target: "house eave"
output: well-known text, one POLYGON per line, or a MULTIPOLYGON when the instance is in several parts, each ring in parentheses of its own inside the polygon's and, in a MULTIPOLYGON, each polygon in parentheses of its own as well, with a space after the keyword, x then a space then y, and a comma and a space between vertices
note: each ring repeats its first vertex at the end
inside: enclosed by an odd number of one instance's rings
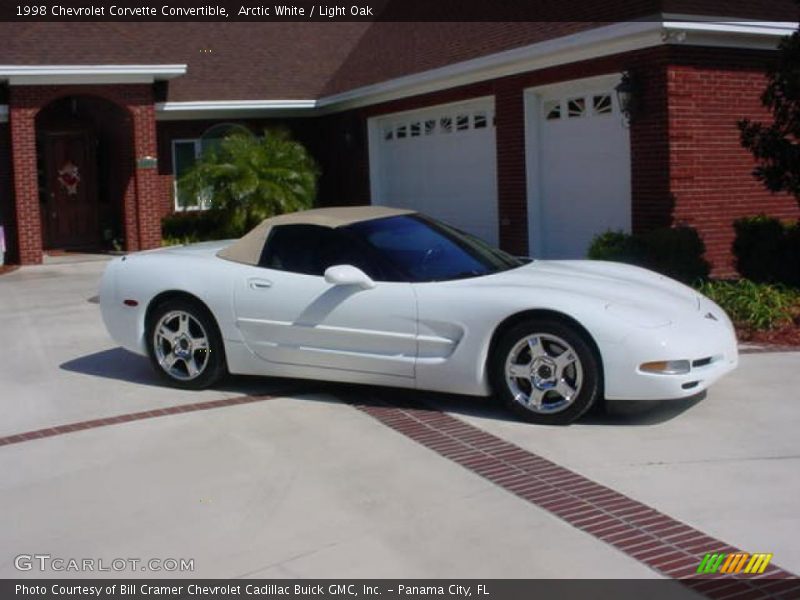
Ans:
POLYGON ((156 114, 159 121, 196 119, 237 118, 259 117, 267 114, 280 117, 305 116, 314 112, 318 105, 317 101, 313 99, 278 99, 276 100, 240 100, 206 101, 164 102, 156 104, 156 114))
POLYGON ((185 74, 188 68, 186 64, 151 64, 149 65, 0 65, 0 82, 6 82, 9 86, 24 85, 49 85, 142 83, 146 84, 175 78, 185 74))

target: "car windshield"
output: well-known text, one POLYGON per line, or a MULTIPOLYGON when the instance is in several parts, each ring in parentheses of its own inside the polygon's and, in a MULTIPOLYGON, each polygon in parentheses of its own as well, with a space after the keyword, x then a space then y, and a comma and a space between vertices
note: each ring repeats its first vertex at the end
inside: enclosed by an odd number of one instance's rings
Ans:
POLYGON ((414 282, 439 281, 481 276, 499 272, 523 265, 526 261, 495 248, 473 236, 424 216, 415 214, 390 217, 359 222, 345 228, 373 248, 396 269, 402 273, 404 280, 414 282))

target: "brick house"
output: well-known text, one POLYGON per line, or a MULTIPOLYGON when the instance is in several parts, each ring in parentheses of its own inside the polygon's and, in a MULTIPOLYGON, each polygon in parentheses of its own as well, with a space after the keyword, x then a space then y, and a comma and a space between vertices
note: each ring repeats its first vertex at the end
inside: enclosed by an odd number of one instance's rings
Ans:
POLYGON ((426 23, 64 23, 0 24, 0 223, 5 227, 10 261, 34 265, 48 249, 106 247, 117 238, 128 251, 159 246, 161 217, 176 210, 203 208, 182 196, 174 178, 191 165, 202 148, 233 128, 288 127, 319 161, 321 170, 320 205, 374 203, 417 208, 521 254, 545 257, 582 257, 592 236, 608 229, 639 230, 682 223, 699 229, 716 274, 731 274, 732 220, 763 211, 781 217, 798 217, 797 203, 790 196, 769 194, 750 176, 754 161, 738 144, 737 119, 766 116, 758 100, 765 83, 763 72, 780 38, 796 28, 797 12, 792 0, 673 2, 685 10, 642 20, 604 22, 426 23), (627 107, 616 88, 627 73, 633 100, 627 107))

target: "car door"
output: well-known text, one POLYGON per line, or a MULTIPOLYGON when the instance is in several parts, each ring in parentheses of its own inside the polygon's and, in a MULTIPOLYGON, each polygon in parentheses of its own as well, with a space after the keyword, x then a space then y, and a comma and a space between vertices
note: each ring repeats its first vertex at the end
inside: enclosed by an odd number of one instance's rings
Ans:
POLYGON ((338 264, 353 264, 373 276, 375 267, 362 249, 349 247, 348 240, 329 227, 291 224, 274 227, 266 242, 260 266, 249 267, 235 287, 234 302, 237 324, 247 345, 261 359, 273 363, 413 378, 416 357, 417 313, 415 296, 411 284, 403 282, 379 281, 370 290, 354 285, 333 285, 326 282, 323 275, 326 268, 338 264))

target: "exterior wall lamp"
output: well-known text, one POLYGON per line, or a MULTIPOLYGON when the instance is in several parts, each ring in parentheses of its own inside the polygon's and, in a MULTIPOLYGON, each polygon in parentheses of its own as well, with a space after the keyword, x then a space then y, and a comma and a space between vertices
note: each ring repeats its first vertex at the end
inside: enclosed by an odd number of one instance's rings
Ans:
POLYGON ((619 106, 622 113, 628 122, 635 115, 639 107, 639 103, 641 92, 640 83, 634 74, 630 71, 624 71, 621 79, 615 88, 619 106))

